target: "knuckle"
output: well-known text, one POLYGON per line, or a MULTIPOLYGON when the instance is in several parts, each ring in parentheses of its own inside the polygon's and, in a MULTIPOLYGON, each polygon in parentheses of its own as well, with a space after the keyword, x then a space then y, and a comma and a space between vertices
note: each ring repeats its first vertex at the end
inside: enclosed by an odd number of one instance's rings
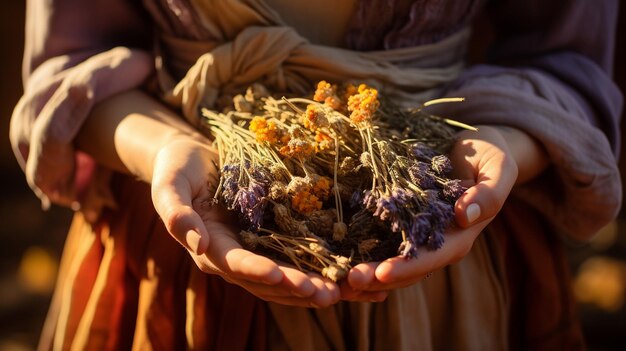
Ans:
POLYGON ((174 208, 170 208, 165 214, 162 218, 167 229, 171 232, 178 232, 182 230, 187 218, 189 214, 184 208, 176 207, 174 208))
POLYGON ((491 217, 495 215, 499 211, 503 204, 502 200, 494 190, 490 190, 482 194, 482 204, 485 217, 491 217))

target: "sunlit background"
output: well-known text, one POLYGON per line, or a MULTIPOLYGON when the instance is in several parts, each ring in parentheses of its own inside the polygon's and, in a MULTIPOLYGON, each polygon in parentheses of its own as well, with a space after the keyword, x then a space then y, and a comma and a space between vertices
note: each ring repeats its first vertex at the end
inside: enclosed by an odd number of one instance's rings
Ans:
MULTIPOLYGON (((11 112, 21 93, 21 57, 23 48, 24 2, 12 0, 3 3, 3 9, 0 13, 0 114, 0 162, 3 184, 0 193, 0 350, 15 351, 34 349, 44 320, 56 276, 60 254, 71 215, 69 210, 56 207, 47 212, 43 212, 36 197, 31 193, 9 147, 8 128, 11 112)), ((626 211, 622 210, 620 217, 600 233, 592 243, 584 247, 570 248, 570 259, 574 275, 573 287, 579 303, 579 310, 590 350, 623 350, 626 344, 626 211)), ((620 13, 621 20, 618 41, 616 78, 622 87, 626 88, 626 26, 626 6, 622 6, 620 13)), ((622 147, 621 167, 623 180, 626 172, 626 148, 622 147)))

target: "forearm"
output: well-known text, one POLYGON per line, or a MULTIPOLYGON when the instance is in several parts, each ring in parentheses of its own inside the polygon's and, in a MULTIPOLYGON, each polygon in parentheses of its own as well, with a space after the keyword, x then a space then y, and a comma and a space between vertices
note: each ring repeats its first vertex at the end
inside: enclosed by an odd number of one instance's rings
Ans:
POLYGON ((132 90, 112 97, 95 106, 92 112, 82 127, 76 139, 77 148, 86 152, 96 159, 99 163, 117 171, 129 173, 149 183, 152 179, 153 161, 160 148, 175 139, 184 139, 206 141, 202 136, 178 118, 175 113, 148 95, 140 91, 132 90))

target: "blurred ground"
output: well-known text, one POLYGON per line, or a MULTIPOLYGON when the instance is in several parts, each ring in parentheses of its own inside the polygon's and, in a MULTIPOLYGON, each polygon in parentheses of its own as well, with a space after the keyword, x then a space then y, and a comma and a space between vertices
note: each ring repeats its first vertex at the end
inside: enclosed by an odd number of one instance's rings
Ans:
MULTIPOLYGON (((0 350, 32 350, 36 344, 49 302, 59 257, 70 218, 69 210, 56 207, 47 212, 41 211, 39 203, 28 187, 10 149, 8 137, 8 128, 11 112, 21 93, 20 69, 23 46, 23 29, 24 7, 23 1, 9 1, 4 3, 0 16, 0 119, 0 165, 5 185, 0 194, 0 284, 0 350)), ((573 284, 579 301, 580 311, 590 350, 622 350, 626 341, 626 212, 624 209, 618 220, 602 232, 595 241, 586 247, 570 248, 570 258, 575 278, 573 284)), ((626 5, 620 9, 621 22, 618 40, 616 78, 624 91, 626 87, 626 34, 626 5)), ((623 180, 626 169, 626 148, 622 146, 621 165, 623 180)))

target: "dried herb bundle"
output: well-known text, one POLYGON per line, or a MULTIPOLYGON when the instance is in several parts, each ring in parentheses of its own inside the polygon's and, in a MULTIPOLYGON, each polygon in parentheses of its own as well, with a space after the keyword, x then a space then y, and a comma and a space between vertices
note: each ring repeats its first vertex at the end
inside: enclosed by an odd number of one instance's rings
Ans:
POLYGON ((449 159, 444 155, 454 140, 454 123, 458 128, 464 125, 430 115, 422 109, 429 104, 456 101, 461 99, 433 100, 414 110, 404 110, 381 98, 376 90, 363 84, 337 86, 321 81, 312 98, 272 98, 260 84, 250 87, 245 94, 234 97, 234 108, 227 112, 203 111, 220 156, 220 181, 213 201, 239 213, 245 228, 239 233, 244 246, 267 256, 293 263, 301 270, 315 271, 335 281, 344 277, 351 266, 357 263, 388 258, 399 254, 408 258, 416 256, 419 246, 434 250, 441 247, 444 241, 443 232, 454 218, 453 204, 464 191, 458 180, 448 178, 451 167, 449 159))

